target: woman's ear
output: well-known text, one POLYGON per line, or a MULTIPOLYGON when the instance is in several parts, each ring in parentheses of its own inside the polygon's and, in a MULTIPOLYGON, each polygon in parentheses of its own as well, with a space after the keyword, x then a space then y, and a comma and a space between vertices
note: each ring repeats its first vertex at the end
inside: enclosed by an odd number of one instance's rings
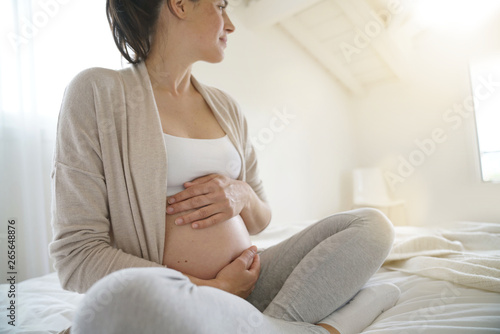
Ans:
POLYGON ((189 0, 166 0, 170 2, 170 6, 169 6, 172 13, 174 15, 180 19, 183 19, 187 17, 189 6, 189 0))

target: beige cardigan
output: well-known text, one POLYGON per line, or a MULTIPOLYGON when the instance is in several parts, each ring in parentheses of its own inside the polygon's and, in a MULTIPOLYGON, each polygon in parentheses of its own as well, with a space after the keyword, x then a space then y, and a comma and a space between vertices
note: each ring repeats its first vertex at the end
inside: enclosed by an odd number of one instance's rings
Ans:
MULTIPOLYGON (((162 128, 146 66, 142 63, 117 71, 100 68, 88 69, 77 75, 66 89, 59 116, 52 174, 52 223, 54 238, 49 248, 63 288, 83 293, 98 280, 116 270, 132 267, 162 267, 165 236, 165 222, 167 159, 162 133, 162 128)), ((235 146, 242 159, 242 171, 238 178, 248 183, 262 200, 266 200, 258 172, 256 155, 250 141, 246 121, 235 101, 222 91, 202 85, 192 76, 192 82, 211 108, 221 126, 235 146)))

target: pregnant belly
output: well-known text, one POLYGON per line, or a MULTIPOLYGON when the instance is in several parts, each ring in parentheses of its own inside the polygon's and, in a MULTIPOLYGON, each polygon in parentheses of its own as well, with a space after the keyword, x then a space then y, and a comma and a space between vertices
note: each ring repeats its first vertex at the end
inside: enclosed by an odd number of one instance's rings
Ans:
POLYGON ((250 236, 242 219, 239 215, 225 221, 204 229, 193 229, 190 224, 186 225, 178 226, 174 224, 175 218, 181 215, 177 214, 175 215, 166 215, 165 246, 164 251, 163 264, 168 267, 201 279, 211 279, 215 278, 218 272, 233 260, 240 255, 243 251, 251 246, 250 236))

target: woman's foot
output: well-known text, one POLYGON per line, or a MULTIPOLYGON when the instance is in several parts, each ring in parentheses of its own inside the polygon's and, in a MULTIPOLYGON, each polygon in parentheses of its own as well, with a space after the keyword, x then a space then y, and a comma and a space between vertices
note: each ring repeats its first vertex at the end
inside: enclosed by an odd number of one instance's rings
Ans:
POLYGON ((341 333, 336 330, 336 329, 329 325, 320 323, 316 325, 324 328, 329 331, 330 334, 339 334, 341 333))
POLYGON ((371 285, 360 290, 350 302, 321 321, 317 324, 326 329, 331 333, 339 334, 354 334, 359 333, 367 327, 383 312, 395 305, 400 295, 400 291, 398 287, 391 283, 380 283, 382 284, 371 285), (329 328, 323 325, 329 326, 329 328))

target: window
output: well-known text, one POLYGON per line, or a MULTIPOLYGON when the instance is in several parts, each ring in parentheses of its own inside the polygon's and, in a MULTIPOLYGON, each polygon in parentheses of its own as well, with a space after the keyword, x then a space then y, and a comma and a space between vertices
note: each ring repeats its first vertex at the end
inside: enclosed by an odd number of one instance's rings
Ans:
MULTIPOLYGON (((68 0, 0 0, 0 102, 0 184, 2 188, 0 195, 0 211, 4 219, 0 225, 0 254, 6 254, 7 219, 15 218, 21 225, 21 230, 31 231, 18 235, 18 281, 48 273, 52 267, 47 256, 47 246, 51 239, 50 216, 50 177, 57 120, 65 87, 76 74, 86 68, 98 66, 117 69, 121 67, 120 53, 116 49, 106 18, 104 1, 68 0)), ((6 261, 0 261, 0 272, 6 272, 6 261)), ((5 283, 4 278, 0 276, 0 283, 5 283)))
POLYGON ((482 180, 486 182, 500 182, 500 56, 497 58, 474 63, 470 67, 472 90, 474 98, 474 105, 476 122, 482 180))

